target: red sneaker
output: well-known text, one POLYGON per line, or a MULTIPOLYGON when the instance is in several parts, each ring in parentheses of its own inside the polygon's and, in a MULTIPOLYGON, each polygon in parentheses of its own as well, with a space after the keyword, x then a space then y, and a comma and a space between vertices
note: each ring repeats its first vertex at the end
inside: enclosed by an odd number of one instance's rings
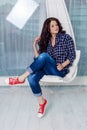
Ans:
POLYGON ((15 77, 13 78, 9 78, 5 80, 6 83, 10 85, 22 84, 26 81, 20 82, 18 78, 19 77, 15 77))
POLYGON ((38 117, 40 118, 44 115, 45 111, 45 107, 47 103, 47 101, 48 100, 44 99, 44 103, 43 104, 39 104, 39 105, 38 117))

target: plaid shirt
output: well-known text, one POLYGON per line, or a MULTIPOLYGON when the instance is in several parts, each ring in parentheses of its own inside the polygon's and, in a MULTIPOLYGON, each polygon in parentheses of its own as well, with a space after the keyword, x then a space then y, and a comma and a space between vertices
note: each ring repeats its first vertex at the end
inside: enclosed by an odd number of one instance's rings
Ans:
POLYGON ((52 47, 50 39, 47 47, 47 52, 56 62, 56 64, 62 63, 68 59, 69 59, 70 63, 69 65, 64 68, 65 70, 65 68, 68 69, 72 64, 76 56, 74 45, 74 43, 71 37, 69 36, 71 35, 59 33, 60 34, 57 34, 55 41, 55 45, 56 46, 52 47))

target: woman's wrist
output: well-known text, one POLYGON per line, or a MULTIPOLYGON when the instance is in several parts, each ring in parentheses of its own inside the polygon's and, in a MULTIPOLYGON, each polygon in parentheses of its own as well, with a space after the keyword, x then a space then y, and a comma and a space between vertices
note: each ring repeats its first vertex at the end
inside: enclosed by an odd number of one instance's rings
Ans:
POLYGON ((66 66, 65 63, 63 63, 61 64, 63 68, 66 66))
POLYGON ((62 63, 61 65, 61 69, 65 68, 64 67, 62 63))
POLYGON ((36 43, 34 41, 33 46, 35 49, 36 47, 36 43))
POLYGON ((70 61, 67 59, 66 61, 62 63, 63 68, 67 66, 69 63, 70 65, 70 61))

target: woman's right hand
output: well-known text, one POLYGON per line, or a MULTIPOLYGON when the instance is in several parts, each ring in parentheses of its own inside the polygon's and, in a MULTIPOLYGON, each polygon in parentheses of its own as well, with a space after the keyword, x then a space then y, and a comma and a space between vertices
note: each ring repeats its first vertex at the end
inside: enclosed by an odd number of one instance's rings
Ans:
POLYGON ((34 39, 34 43, 33 46, 37 46, 36 45, 40 40, 40 38, 42 37, 38 36, 34 39))

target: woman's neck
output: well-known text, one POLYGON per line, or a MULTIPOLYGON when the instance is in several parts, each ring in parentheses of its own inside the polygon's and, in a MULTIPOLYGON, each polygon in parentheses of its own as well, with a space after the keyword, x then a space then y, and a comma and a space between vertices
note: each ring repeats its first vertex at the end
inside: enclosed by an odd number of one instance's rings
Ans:
POLYGON ((55 39, 56 38, 56 34, 52 34, 52 39, 55 39))
POLYGON ((51 38, 51 43, 54 48, 55 45, 55 41, 56 35, 54 33, 51 38))

